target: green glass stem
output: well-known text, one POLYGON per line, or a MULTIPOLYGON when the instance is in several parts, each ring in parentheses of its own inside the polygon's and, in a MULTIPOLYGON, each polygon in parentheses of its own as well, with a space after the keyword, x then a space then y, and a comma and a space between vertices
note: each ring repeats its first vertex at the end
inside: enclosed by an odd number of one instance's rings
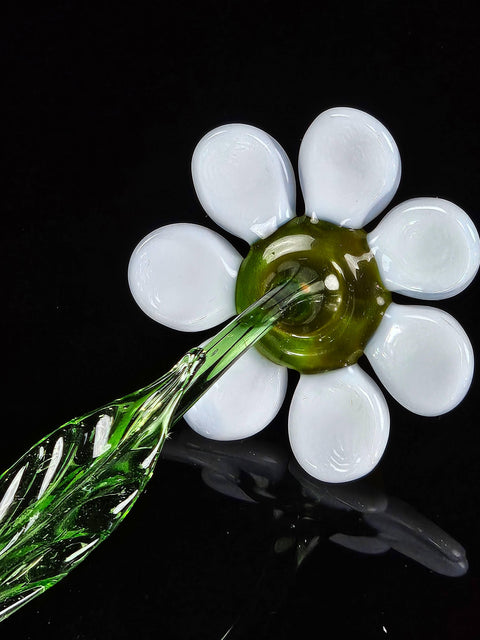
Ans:
POLYGON ((286 312, 292 313, 305 299, 314 298, 314 282, 299 282, 292 279, 272 289, 266 293, 257 301, 240 314, 205 345, 200 349, 204 361, 193 377, 192 382, 186 390, 184 395, 175 415, 175 420, 181 417, 203 394, 231 364, 237 360, 249 347, 262 339, 265 335, 286 312))
POLYGON ((10 468, 0 476, 0 621, 59 581, 92 552, 118 525, 128 513, 152 475, 163 444, 173 423, 183 415, 236 359, 265 334, 284 313, 308 294, 308 287, 291 281, 272 290, 238 316, 204 346, 192 349, 167 373, 149 386, 63 425, 35 445, 10 468))

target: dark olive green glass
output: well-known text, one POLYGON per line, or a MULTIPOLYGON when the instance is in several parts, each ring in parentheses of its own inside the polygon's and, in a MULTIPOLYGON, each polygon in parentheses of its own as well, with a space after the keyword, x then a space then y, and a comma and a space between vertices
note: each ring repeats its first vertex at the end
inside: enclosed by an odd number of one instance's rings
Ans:
POLYGON ((315 373, 354 364, 362 354, 366 344, 374 332, 391 300, 391 296, 382 283, 375 259, 368 245, 365 231, 345 228, 323 221, 312 220, 306 216, 293 218, 267 238, 254 243, 242 264, 237 278, 236 299, 237 312, 242 311, 272 288, 292 278, 300 284, 304 283, 310 294, 289 311, 255 347, 272 361, 304 373, 315 373))

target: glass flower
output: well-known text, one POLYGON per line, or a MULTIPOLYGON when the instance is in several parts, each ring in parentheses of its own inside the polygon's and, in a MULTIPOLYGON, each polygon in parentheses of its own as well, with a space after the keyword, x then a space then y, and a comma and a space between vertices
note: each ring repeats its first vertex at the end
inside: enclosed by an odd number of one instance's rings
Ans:
POLYGON ((361 230, 391 202, 400 181, 401 165, 397 144, 384 126, 372 116, 352 108, 333 108, 319 115, 307 130, 299 151, 299 173, 306 215, 295 217, 296 188, 293 169, 284 150, 270 135, 250 125, 236 124, 223 125, 204 136, 195 149, 192 161, 193 185, 206 213, 224 229, 252 245, 245 261, 228 241, 212 230, 195 224, 180 223, 161 227, 144 238, 133 252, 129 266, 129 284, 136 302, 152 319, 183 332, 207 330, 228 319, 295 268, 307 280, 312 275, 318 286, 315 302, 285 318, 254 348, 249 350, 184 416, 191 427, 205 437, 221 440, 241 439, 257 433, 271 422, 284 402, 287 386, 287 367, 301 372, 289 410, 289 434, 292 450, 300 465, 315 478, 328 482, 352 481, 370 472, 380 459, 387 444, 390 420, 387 403, 381 389, 356 361, 364 352, 385 389, 404 407, 423 416, 437 416, 454 408, 467 393, 473 374, 473 351, 465 332, 452 316, 434 307, 391 302, 391 291, 426 301, 448 298, 462 291, 474 278, 480 263, 479 235, 467 214, 453 203, 437 198, 416 198, 396 205, 369 234, 361 230))

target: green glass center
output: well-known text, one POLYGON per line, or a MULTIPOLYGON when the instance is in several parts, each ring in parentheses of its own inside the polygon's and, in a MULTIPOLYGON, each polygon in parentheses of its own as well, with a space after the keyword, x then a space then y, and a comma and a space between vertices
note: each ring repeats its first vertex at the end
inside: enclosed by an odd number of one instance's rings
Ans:
POLYGON ((313 221, 306 216, 294 218, 268 237, 253 244, 239 271, 236 288, 237 313, 242 311, 272 288, 291 278, 303 284, 310 295, 293 307, 266 335, 255 347, 272 361, 304 373, 315 373, 354 364, 362 354, 366 344, 379 324, 392 297, 382 283, 375 259, 368 246, 365 231, 344 228, 324 221, 313 221))

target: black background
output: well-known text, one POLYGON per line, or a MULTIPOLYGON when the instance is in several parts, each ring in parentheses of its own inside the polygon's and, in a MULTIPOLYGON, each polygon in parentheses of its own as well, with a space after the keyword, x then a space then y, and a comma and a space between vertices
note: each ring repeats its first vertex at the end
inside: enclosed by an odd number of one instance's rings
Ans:
MULTIPOLYGON (((3 320, 4 326, 1 468, 5 468, 39 438, 64 421, 141 386, 160 375, 188 349, 212 333, 180 334, 156 324, 139 311, 129 292, 125 273, 131 252, 143 235, 168 222, 192 221, 214 228, 197 202, 190 176, 190 157, 197 142, 208 130, 225 122, 246 122, 266 130, 282 144, 295 166, 302 133, 319 112, 336 105, 360 107, 383 121, 398 143, 403 163, 402 181, 392 204, 420 195, 440 196, 459 204, 480 227, 478 164, 478 43, 472 3, 411 2, 301 3, 256 2, 176 3, 86 3, 71 1, 5 11, 2 24, 4 164, 2 193, 3 320)), ((220 639, 248 603, 276 535, 271 504, 250 504, 229 498, 204 485, 196 467, 162 459, 149 486, 123 525, 67 579, 1 624, 1 638, 69 638, 83 640, 118 638, 220 639)), ((477 638, 480 620, 479 489, 478 379, 476 375, 467 399, 451 413, 433 420, 414 416, 390 399, 391 435, 385 456, 370 480, 379 491, 400 498, 459 541, 466 548, 471 570, 461 578, 442 577, 394 551, 378 556, 361 556, 325 541, 307 559, 290 584, 278 566, 266 577, 265 605, 242 619, 244 638, 354 637, 377 638, 477 638)), ((452 313, 462 324, 479 354, 478 281, 458 297, 435 305, 452 313)), ((286 407, 261 437, 280 446, 286 442, 286 407)), ((319 537, 335 530, 335 511, 326 511, 319 537)), ((229 236, 242 253, 246 245, 229 236)), ((298 211, 304 205, 298 191, 298 211)))

